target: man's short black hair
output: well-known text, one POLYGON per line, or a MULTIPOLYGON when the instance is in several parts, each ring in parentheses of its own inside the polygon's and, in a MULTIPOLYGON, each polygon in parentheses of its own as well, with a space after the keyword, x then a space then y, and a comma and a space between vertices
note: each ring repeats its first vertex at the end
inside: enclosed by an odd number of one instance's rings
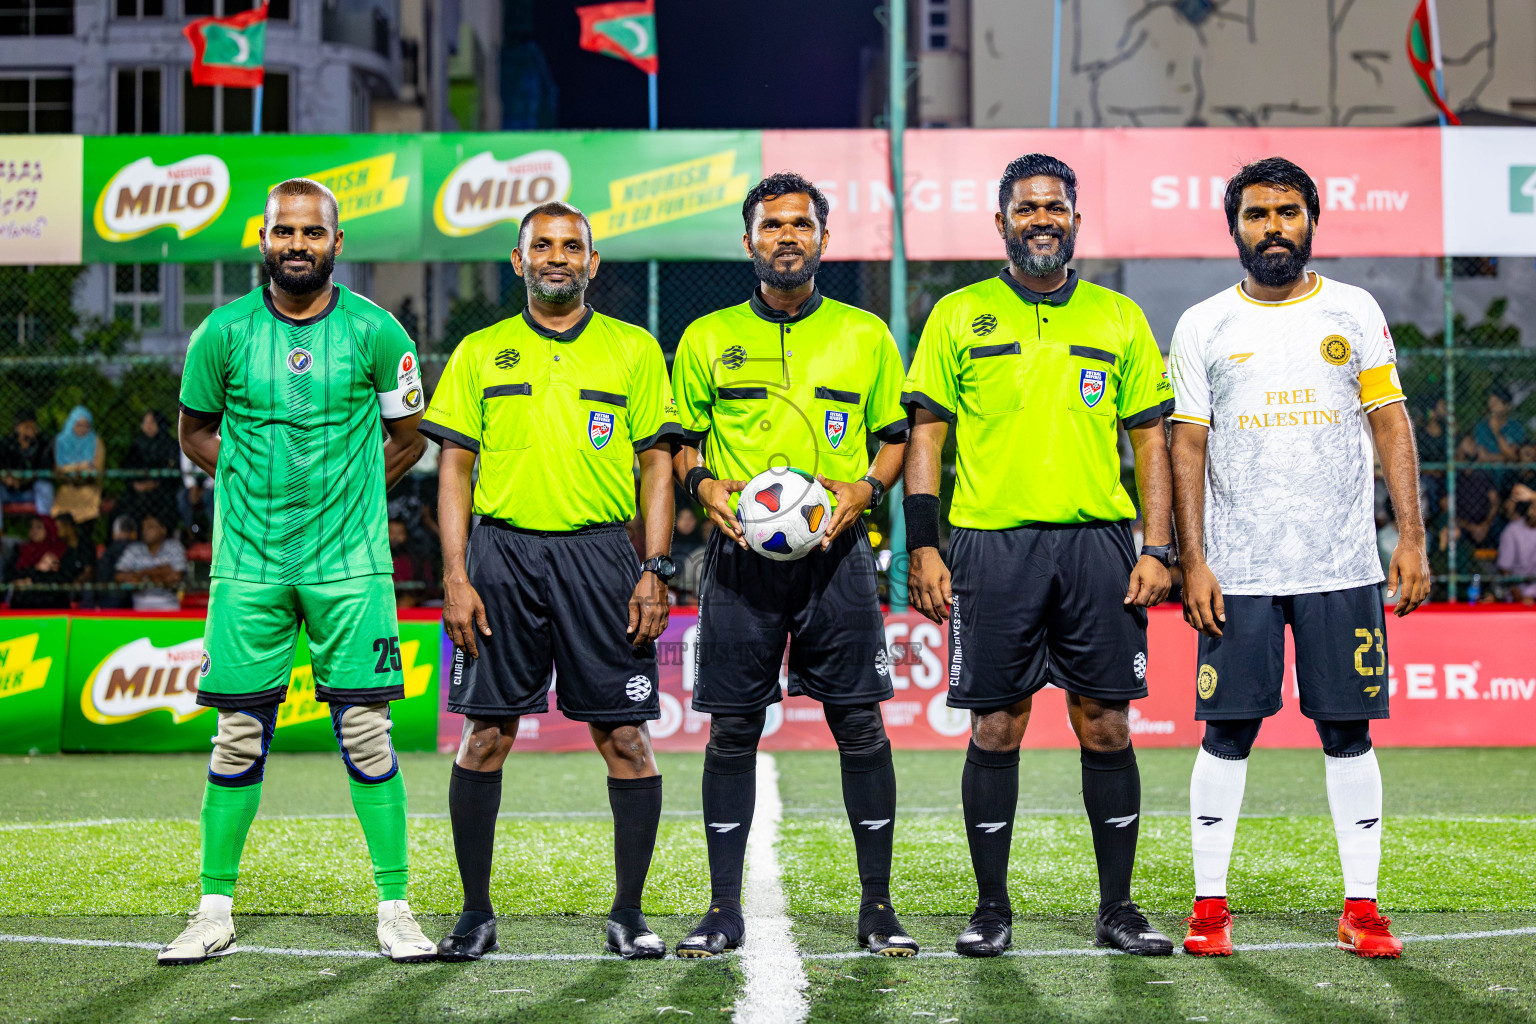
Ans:
POLYGON ((526 255, 532 223, 535 217, 540 216, 562 217, 573 216, 578 217, 582 223, 589 253, 595 249, 590 221, 583 211, 571 204, 558 200, 552 200, 535 207, 527 212, 520 221, 517 248, 526 255))
POLYGON ((792 194, 804 194, 812 201, 820 228, 824 232, 827 226, 829 203, 823 193, 811 182, 800 174, 788 171, 782 171, 767 176, 749 191, 743 203, 742 212, 746 233, 751 234, 756 207, 765 200, 792 194))
POLYGON ((1040 153, 1031 153, 1016 158, 1007 165, 999 182, 998 209, 1006 214, 1011 201, 1014 184, 1018 181, 1037 176, 1053 177, 1061 181, 1070 204, 1075 211, 1077 195, 1077 178, 1074 171, 1062 161, 1055 157, 1040 153))
POLYGON ((15 413, 13 419, 13 424, 18 426, 23 423, 36 421, 36 411, 29 407, 20 407, 15 413))
POLYGON ((1259 184, 1275 186, 1295 190, 1303 196, 1311 221, 1315 224, 1321 212, 1316 182, 1301 167, 1283 157, 1270 157, 1246 165, 1228 181, 1224 199, 1225 210, 1230 232, 1234 235, 1244 189, 1249 186, 1259 184))

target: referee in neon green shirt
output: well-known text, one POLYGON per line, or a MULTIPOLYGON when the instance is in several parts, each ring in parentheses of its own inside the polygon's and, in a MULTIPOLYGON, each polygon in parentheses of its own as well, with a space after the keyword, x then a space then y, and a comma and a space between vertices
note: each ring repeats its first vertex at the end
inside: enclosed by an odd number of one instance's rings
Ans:
POLYGON ((1005 878, 1018 792, 1019 750, 1035 693, 1050 682, 1066 690, 1069 719, 1081 743, 1083 795, 1092 831, 1102 895, 1095 931, 1100 943, 1142 955, 1168 955, 1173 944, 1148 923, 1129 896, 1140 810, 1140 782, 1128 726, 1129 701, 1147 695, 1146 607, 1160 602, 1170 590, 1171 472, 1163 425, 1174 399, 1160 354, 1141 309, 1124 296, 1081 280, 1068 268, 1079 226, 1075 173, 1058 159, 1033 153, 1011 162, 1000 179, 996 224, 1010 262, 999 275, 946 296, 933 308, 906 380, 903 399, 915 416, 906 461, 910 594, 914 608, 951 628, 949 706, 972 710, 973 731, 961 784, 965 823, 978 889, 978 906, 955 948, 964 956, 997 956, 1011 944, 1011 911, 1005 878), (954 425, 957 451, 948 569, 938 551, 940 455, 950 423, 954 425), (1119 426, 1131 436, 1147 545, 1135 552, 1130 525, 1137 511, 1120 482, 1119 426))
POLYGON ((641 914, 641 898, 661 814, 662 787, 645 722, 659 717, 655 639, 667 625, 673 507, 670 450, 678 435, 661 349, 645 330, 595 312, 585 301, 588 282, 600 265, 587 218, 576 208, 558 201, 537 206, 523 217, 511 263, 528 288, 524 312, 465 338, 453 352, 420 429, 442 444, 439 508, 444 560, 444 628, 456 649, 446 709, 466 717, 449 785, 449 810, 464 895, 464 913, 437 949, 440 960, 474 961, 496 946, 496 926, 489 888, 503 765, 517 735, 522 715, 547 713, 552 662, 558 674, 557 706, 567 718, 585 723, 608 768, 608 788, 615 829, 616 894, 606 927, 606 949, 628 959, 659 959, 666 949, 641 914), (647 561, 638 560, 623 525, 636 514, 634 463, 638 458, 647 561), (481 518, 471 533, 471 512, 481 518))
MULTIPOLYGON (((759 282, 749 300, 695 320, 681 338, 671 373, 684 442, 674 458, 674 475, 716 524, 701 571, 693 709, 712 715, 705 756, 702 799, 711 879, 710 910, 676 949, 684 957, 713 957, 741 943, 745 929, 740 900, 744 856, 754 811, 756 754, 769 707, 783 698, 778 675, 789 640, 788 692, 819 700, 840 752, 844 801, 853 833, 861 890, 857 929, 859 943, 880 956, 911 956, 919 951, 891 909, 889 885, 896 798, 894 769, 879 703, 893 696, 872 548, 861 516, 900 475, 909 420, 900 400, 902 361, 890 332, 877 316, 821 295, 814 278, 828 243, 828 200, 799 174, 779 173, 760 181, 743 201, 744 243, 759 282), (730 498, 758 473, 789 466, 819 477, 837 502, 820 548, 792 561, 772 561, 746 547, 730 498), (871 461, 866 439, 884 442, 871 461)), ((793 505, 797 475, 784 473, 782 503, 793 505)))

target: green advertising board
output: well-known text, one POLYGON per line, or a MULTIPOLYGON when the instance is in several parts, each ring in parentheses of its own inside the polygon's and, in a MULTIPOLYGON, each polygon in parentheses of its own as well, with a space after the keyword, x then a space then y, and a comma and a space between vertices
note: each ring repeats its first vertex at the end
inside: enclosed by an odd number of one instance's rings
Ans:
POLYGON ((14 754, 55 753, 60 750, 60 727, 65 696, 66 649, 70 621, 64 616, 36 617, 0 617, 0 753, 14 754))
POLYGON ((335 192, 345 233, 343 259, 378 261, 421 259, 421 136, 360 134, 345 136, 210 136, 204 135, 87 137, 85 145, 83 255, 84 262, 185 262, 259 260, 258 234, 267 193, 275 185, 291 177, 313 177, 335 192))
MULTIPOLYGON (((102 618, 75 620, 63 695, 61 748, 67 751, 207 751, 217 723, 213 709, 196 704, 196 684, 200 671, 204 622, 201 618, 102 618)), ((392 740, 399 750, 430 750, 435 748, 440 667, 440 625, 435 622, 400 622, 401 651, 407 698, 391 704, 392 740)), ((279 710, 272 750, 335 750, 335 742, 327 705, 314 700, 314 681, 305 638, 301 634, 286 700, 279 710)))
POLYGON ((761 134, 753 131, 673 131, 669 132, 562 132, 315 136, 114 136, 85 138, 83 260, 88 263, 258 261, 258 232, 268 190, 288 177, 311 177, 329 186, 337 197, 344 236, 343 261, 500 261, 508 258, 522 217, 541 201, 569 200, 589 214, 599 249, 607 259, 741 259, 739 205, 761 170, 761 134))
POLYGON ((427 186, 422 195, 430 206, 423 220, 423 259, 450 261, 506 260, 515 245, 522 215, 542 202, 565 199, 584 211, 591 220, 596 247, 609 260, 742 258, 740 204, 761 168, 761 133, 742 131, 673 131, 665 133, 625 132, 464 133, 423 136, 422 167, 427 186))

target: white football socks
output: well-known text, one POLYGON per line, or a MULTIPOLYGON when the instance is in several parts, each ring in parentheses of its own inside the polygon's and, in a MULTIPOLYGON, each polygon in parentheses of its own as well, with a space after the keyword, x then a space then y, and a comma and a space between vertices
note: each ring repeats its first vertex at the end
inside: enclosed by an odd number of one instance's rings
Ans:
POLYGON ((1380 859, 1382 824, 1382 788, 1380 768, 1373 748, 1358 756, 1338 758, 1325 755, 1326 787, 1337 839, 1347 899, 1376 899, 1380 859))
POLYGON ((217 894, 206 894, 201 897, 198 911, 201 915, 226 921, 231 919, 232 913, 232 896, 217 894))
POLYGON ((1196 897, 1226 897, 1227 875, 1246 783, 1247 760, 1231 760, 1217 757, 1200 747, 1190 781, 1191 825, 1196 897))

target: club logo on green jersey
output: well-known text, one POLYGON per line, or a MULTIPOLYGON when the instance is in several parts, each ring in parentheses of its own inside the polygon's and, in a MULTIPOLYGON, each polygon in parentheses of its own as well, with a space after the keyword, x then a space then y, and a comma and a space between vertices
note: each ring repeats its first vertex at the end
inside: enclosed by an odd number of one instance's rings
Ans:
POLYGON ((971 328, 974 333, 979 336, 986 336, 993 332, 997 326, 997 321, 996 317, 990 314, 982 314, 974 319, 971 323, 971 328))
POLYGON ((313 363, 313 358, 310 352, 302 348, 295 348, 288 353, 287 364, 290 371, 296 374, 302 374, 308 372, 313 363))
POLYGON ((497 355, 494 360, 496 366, 505 370, 509 370, 515 367, 518 363, 520 359, 520 353, 514 349, 503 349, 497 355))
POLYGON ((726 367, 733 370, 741 368, 746 360, 746 352, 742 346, 736 345, 728 348, 722 353, 721 360, 726 367))

